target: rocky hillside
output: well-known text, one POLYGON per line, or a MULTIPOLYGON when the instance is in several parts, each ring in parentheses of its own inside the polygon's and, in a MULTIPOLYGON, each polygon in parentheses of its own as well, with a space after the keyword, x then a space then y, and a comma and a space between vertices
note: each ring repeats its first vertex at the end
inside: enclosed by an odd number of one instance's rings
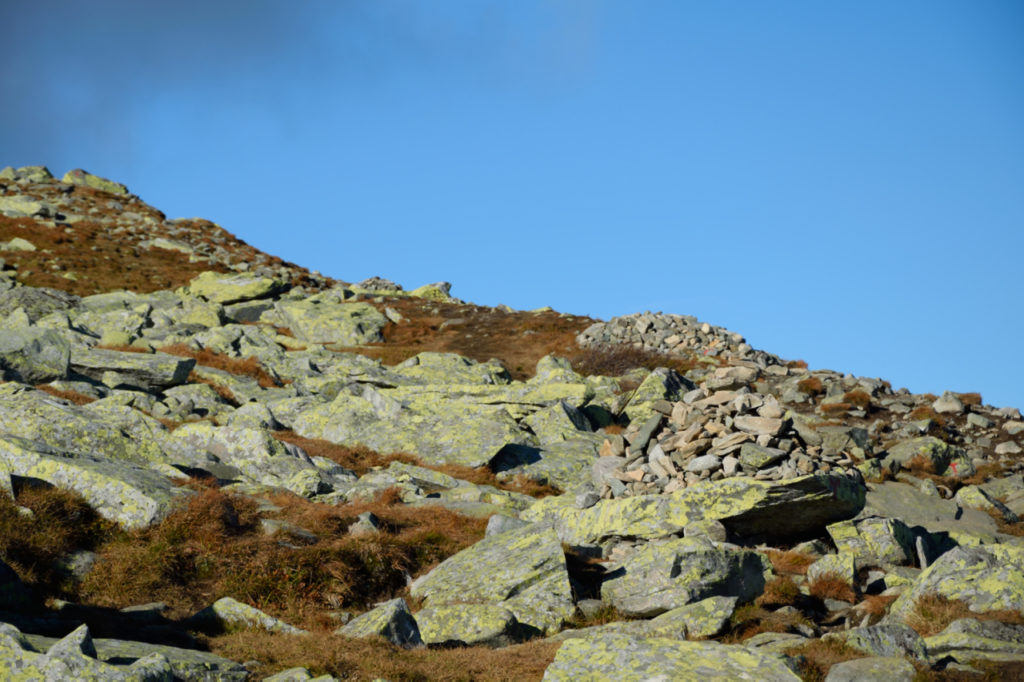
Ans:
POLYGON ((354 284, 333 280, 258 251, 207 220, 170 220, 118 184, 75 169, 58 181, 43 167, 0 170, 0 600, 0 677, 37 679, 222 680, 385 679, 709 679, 948 680, 1019 679, 1024 665, 1024 422, 1018 409, 986 405, 978 394, 915 395, 880 380, 818 370, 751 347, 742 336, 686 316, 644 313, 604 322, 550 311, 481 307, 453 298, 446 282, 407 290, 381 277, 354 284))

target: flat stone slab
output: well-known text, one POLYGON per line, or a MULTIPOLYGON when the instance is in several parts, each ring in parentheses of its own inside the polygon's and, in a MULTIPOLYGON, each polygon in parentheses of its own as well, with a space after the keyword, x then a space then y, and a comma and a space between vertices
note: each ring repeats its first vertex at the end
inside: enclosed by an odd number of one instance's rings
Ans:
POLYGON ((74 347, 70 353, 70 368, 80 374, 114 387, 120 385, 140 388, 147 391, 156 391, 185 383, 191 371, 196 365, 195 359, 181 357, 160 353, 138 353, 79 347, 74 347))
POLYGON ((785 663, 781 656, 752 650, 745 647, 724 645, 713 642, 694 642, 660 638, 639 638, 623 634, 601 633, 591 637, 570 639, 562 644, 543 678, 547 682, 576 682, 580 680, 615 680, 619 682, 638 682, 652 680, 758 680, 762 682, 795 682, 800 679, 785 663))

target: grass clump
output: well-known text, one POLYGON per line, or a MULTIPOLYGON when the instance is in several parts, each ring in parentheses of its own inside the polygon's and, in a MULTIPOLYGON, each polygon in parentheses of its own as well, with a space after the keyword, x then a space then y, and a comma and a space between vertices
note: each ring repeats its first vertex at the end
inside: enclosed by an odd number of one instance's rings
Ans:
POLYGON ((573 369, 583 376, 622 376, 637 368, 652 370, 661 367, 672 369, 683 375, 700 364, 695 357, 666 354, 626 345, 616 345, 607 347, 592 347, 579 349, 569 356, 573 369))
POLYGON ((858 389, 844 393, 843 398, 843 402, 852 405, 856 408, 866 411, 870 411, 871 401, 871 396, 865 391, 858 389))
POLYGON ((748 603, 737 608, 730 619, 730 628, 728 633, 721 638, 722 643, 729 644, 738 644, 758 634, 766 632, 784 633, 790 631, 795 625, 814 625, 800 613, 788 609, 778 610, 770 610, 755 603, 748 603))
POLYGON ((68 389, 59 389, 46 384, 35 385, 36 389, 47 393, 55 397, 66 400, 75 405, 82 406, 96 401, 96 398, 68 389))
POLYGON ((314 533, 315 541, 291 538, 285 543, 263 531, 256 502, 249 498, 229 495, 216 488, 204 488, 160 523, 144 530, 125 532, 99 549, 100 559, 83 584, 82 595, 87 604, 116 608, 157 600, 168 603, 173 617, 184 617, 224 596, 231 596, 306 629, 321 630, 329 626, 327 609, 362 608, 402 592, 408 579, 482 538, 486 521, 464 517, 439 507, 413 507, 399 504, 394 490, 366 503, 327 507, 284 492, 270 499, 279 510, 272 515, 314 533), (358 536, 348 535, 347 530, 361 512, 371 511, 381 520, 381 532, 358 536))
POLYGON ((809 397, 813 398, 818 396, 824 394, 825 390, 823 383, 819 377, 811 376, 797 382, 797 389, 809 397))
POLYGON ((825 679, 830 668, 837 663, 866 657, 866 655, 839 639, 814 639, 786 650, 787 655, 799 657, 799 671, 801 679, 808 681, 817 681, 825 679))
POLYGON ((799 587, 790 576, 778 576, 766 583, 763 593, 754 601, 757 606, 769 608, 794 605, 799 601, 802 595, 799 587))
MULTIPOLYGON (((159 352, 195 359, 197 364, 227 372, 234 375, 248 377, 256 380, 259 386, 266 388, 280 387, 284 383, 267 373, 255 356, 244 358, 235 358, 214 352, 208 349, 194 350, 183 344, 175 344, 161 347, 159 352)), ((192 382, 192 377, 188 380, 192 382)))
POLYGON ((0 557, 14 569, 21 579, 42 597, 73 598, 75 586, 61 565, 62 559, 75 550, 95 550, 113 531, 112 524, 102 519, 79 494, 62 488, 25 486, 18 491, 15 499, 4 493, 0 493, 0 557), (31 515, 25 513, 19 507, 30 509, 31 515))
POLYGON ((789 550, 768 549, 765 553, 772 564, 774 571, 779 574, 795 574, 804 575, 811 564, 812 564, 818 559, 813 555, 808 553, 789 550))
POLYGON ((856 601, 856 594, 851 584, 840 575, 833 573, 825 573, 810 581, 808 586, 811 595, 822 599, 828 598, 852 603, 856 601))
POLYGON ((253 631, 228 634, 209 639, 206 643, 213 653, 235 660, 259 660, 258 678, 295 667, 305 667, 314 675, 330 675, 342 679, 370 679, 462 681, 466 680, 519 682, 542 679, 545 670, 551 663, 560 644, 542 640, 496 649, 481 646, 440 649, 405 649, 397 647, 382 639, 353 639, 327 634, 312 636, 271 634, 253 631))
POLYGON ((980 613, 972 611, 967 603, 961 600, 951 599, 936 593, 928 593, 919 596, 915 601, 913 608, 904 621, 924 638, 939 633, 954 621, 963 618, 972 618, 982 620, 993 620, 1014 624, 1024 624, 1024 617, 1020 612, 1012 610, 998 610, 980 613))

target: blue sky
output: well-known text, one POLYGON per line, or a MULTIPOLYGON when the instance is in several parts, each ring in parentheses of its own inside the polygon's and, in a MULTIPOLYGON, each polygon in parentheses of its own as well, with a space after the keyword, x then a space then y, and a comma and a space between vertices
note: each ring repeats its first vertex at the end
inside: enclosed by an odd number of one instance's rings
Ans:
POLYGON ((915 392, 980 391, 987 403, 1024 407, 1024 305, 1024 4, 1015 0, 814 2, 554 1, 145 2, 141 1, 0 3, 0 165, 46 164, 57 174, 77 166, 119 181, 171 217, 204 216, 265 251, 350 282, 380 274, 412 287, 444 278, 463 300, 528 309, 543 306, 603 318, 645 310, 691 314, 745 335, 752 345, 823 368, 888 379, 915 392))

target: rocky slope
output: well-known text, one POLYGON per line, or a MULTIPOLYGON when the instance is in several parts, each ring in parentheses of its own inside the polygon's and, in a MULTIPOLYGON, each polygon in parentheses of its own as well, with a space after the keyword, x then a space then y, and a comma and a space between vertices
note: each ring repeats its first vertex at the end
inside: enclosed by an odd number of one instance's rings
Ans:
POLYGON ((116 183, 76 170, 57 180, 43 167, 0 170, 0 486, 0 669, 6 677, 134 679, 308 679, 313 675, 394 679, 719 679, 1010 679, 1024 664, 1024 459, 1024 420, 1017 409, 986 406, 977 394, 914 395, 874 379, 816 370, 753 348, 740 335, 684 316, 645 313, 603 322, 558 313, 478 307, 453 298, 445 282, 407 291, 390 281, 337 282, 257 251, 206 220, 169 220, 116 183))

